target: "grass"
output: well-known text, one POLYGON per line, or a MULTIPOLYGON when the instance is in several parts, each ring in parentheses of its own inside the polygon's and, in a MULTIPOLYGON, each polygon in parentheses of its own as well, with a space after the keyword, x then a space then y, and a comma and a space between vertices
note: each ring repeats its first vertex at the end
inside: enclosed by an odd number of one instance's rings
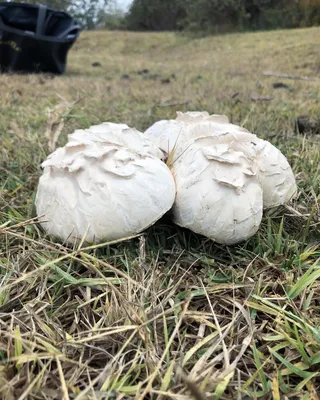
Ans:
POLYGON ((285 80, 263 76, 265 70, 319 78, 320 56, 318 49, 319 28, 312 29, 226 35, 202 39, 193 39, 168 33, 158 34, 105 32, 83 33, 70 53, 67 73, 61 77, 42 75, 0 75, 0 149, 0 398, 5 400, 20 399, 282 399, 317 399, 320 392, 320 220, 320 148, 319 136, 296 134, 295 118, 302 113, 318 119, 320 103, 320 80, 285 80), (123 122, 142 130, 159 118, 173 118, 177 110, 206 110, 212 113, 223 114, 279 147, 287 155, 296 176, 299 192, 292 204, 266 213, 258 234, 246 242, 232 247, 222 246, 174 226, 165 218, 139 237, 115 244, 71 249, 44 235, 39 229, 33 213, 33 201, 41 171, 39 165, 57 141, 62 146, 66 141, 66 135, 75 129, 106 121, 123 122), (272 84, 279 81, 287 84, 288 88, 274 89, 272 84), (267 97, 273 99, 253 101, 252 97, 267 97), (136 74, 145 68, 150 72, 136 74))

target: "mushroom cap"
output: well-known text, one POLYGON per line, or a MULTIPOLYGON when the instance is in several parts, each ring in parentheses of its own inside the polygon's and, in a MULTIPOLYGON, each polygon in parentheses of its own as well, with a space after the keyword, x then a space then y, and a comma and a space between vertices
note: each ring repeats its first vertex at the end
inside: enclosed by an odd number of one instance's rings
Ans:
POLYGON ((244 128, 238 126, 233 124, 229 123, 228 117, 219 115, 210 115, 206 112, 189 112, 185 113, 177 112, 177 116, 176 120, 162 120, 157 122, 145 131, 145 136, 152 140, 161 150, 168 154, 174 151, 174 157, 179 157, 188 145, 195 139, 208 136, 215 136, 219 138, 226 136, 229 138, 223 140, 231 140, 235 139, 245 141, 255 140, 256 136, 252 134, 244 128))
POLYGON ((181 121, 171 120, 161 120, 156 122, 149 128, 145 131, 144 136, 148 138, 168 156, 177 146, 179 146, 185 134, 184 129, 184 125, 181 121))
POLYGON ((259 228, 262 217, 262 190, 256 175, 257 167, 255 163, 251 158, 251 151, 246 152, 246 148, 241 149, 241 143, 232 142, 220 144, 212 137, 196 139, 172 165, 171 170, 175 179, 177 192, 173 212, 174 222, 178 225, 192 230, 222 244, 236 244, 249 238, 255 234, 259 228))
POLYGON ((290 201, 297 191, 297 188, 293 172, 285 156, 274 146, 270 143, 257 137, 244 128, 230 123, 226 116, 214 115, 210 115, 206 112, 190 112, 184 113, 178 112, 176 120, 158 121, 144 133, 162 150, 174 154, 170 159, 170 163, 179 158, 193 142, 196 138, 213 137, 209 146, 214 142, 218 144, 232 143, 242 149, 251 160, 256 159, 257 169, 257 176, 263 191, 263 205, 265 209, 285 204, 290 201))
POLYGON ((270 142, 260 139, 258 139, 256 149, 257 153, 258 175, 259 181, 263 190, 263 200, 264 208, 267 209, 288 203, 297 193, 297 187, 295 177, 286 157, 274 146, 270 142))
POLYGON ((88 129, 78 130, 68 136, 68 142, 67 146, 72 146, 79 143, 86 144, 101 143, 105 146, 112 145, 123 146, 139 152, 145 152, 158 158, 163 159, 165 154, 157 147, 155 143, 136 129, 134 128, 130 128, 125 124, 119 124, 106 122, 101 124, 92 126, 88 129))
POLYGON ((168 168, 160 159, 145 152, 140 152, 105 141, 96 141, 88 142, 86 137, 80 140, 80 134, 66 146, 58 149, 43 162, 44 172, 40 179, 36 199, 37 216, 44 216, 41 224, 48 233, 64 241, 73 243, 85 237, 85 242, 100 242, 124 238, 142 231, 151 225, 163 215, 172 207, 175 197, 175 187, 174 180, 168 168))

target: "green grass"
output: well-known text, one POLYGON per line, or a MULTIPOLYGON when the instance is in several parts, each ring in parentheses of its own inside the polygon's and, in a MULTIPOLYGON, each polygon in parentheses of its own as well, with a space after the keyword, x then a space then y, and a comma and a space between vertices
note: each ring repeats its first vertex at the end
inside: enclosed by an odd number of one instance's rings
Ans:
POLYGON ((320 80, 284 80, 262 75, 266 71, 319 78, 320 56, 318 49, 319 28, 312 29, 226 35, 202 39, 193 39, 169 33, 156 34, 105 32, 83 33, 70 53, 67 73, 61 77, 29 75, 0 75, 0 369, 0 399, 22 399, 316 399, 320 389, 320 243, 320 146, 319 135, 302 136, 295 132, 295 118, 303 113, 319 119, 320 99, 320 80), (40 171, 39 165, 50 151, 53 132, 57 133, 59 146, 65 144, 67 134, 78 128, 106 121, 122 122, 143 130, 159 118, 173 118, 177 110, 206 110, 211 113, 223 114, 279 147, 288 158, 294 171, 299 189, 297 198, 288 206, 266 213, 259 232, 247 242, 231 247, 221 246, 173 225, 166 217, 139 237, 119 243, 72 250, 46 236, 40 231, 33 213, 33 203, 40 171), (286 82, 289 88, 275 90, 272 83, 286 82), (271 96, 269 101, 252 101, 253 96, 271 96), (151 71, 146 76, 137 74, 142 68, 151 71), (101 67, 91 67, 94 61, 101 62, 101 67))

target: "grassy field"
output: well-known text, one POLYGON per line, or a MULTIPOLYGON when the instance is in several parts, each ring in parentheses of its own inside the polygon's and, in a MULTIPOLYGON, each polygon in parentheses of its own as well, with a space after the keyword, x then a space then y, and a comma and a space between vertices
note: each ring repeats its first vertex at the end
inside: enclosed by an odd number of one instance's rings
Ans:
POLYGON ((320 101, 320 75, 319 27, 310 29, 221 36, 197 39, 166 33, 158 34, 103 32, 83 33, 70 54, 67 73, 61 77, 42 75, 0 75, 0 398, 5 400, 22 399, 246 399, 317 399, 320 392, 320 209, 320 135, 295 133, 295 120, 300 114, 319 119, 320 101), (299 189, 297 198, 290 205, 266 214, 258 234, 245 243, 231 247, 224 247, 174 226, 165 218, 138 238, 118 244, 80 249, 66 247, 40 232, 33 213, 33 201, 41 171, 39 165, 58 141, 61 146, 73 130, 106 121, 122 122, 143 130, 160 118, 174 118, 177 110, 206 110, 211 113, 228 115, 230 119, 278 146, 287 156, 295 173, 299 189), (262 75, 264 71, 311 77, 315 80, 290 80, 262 75), (285 87, 274 89, 274 83, 284 83, 285 87))

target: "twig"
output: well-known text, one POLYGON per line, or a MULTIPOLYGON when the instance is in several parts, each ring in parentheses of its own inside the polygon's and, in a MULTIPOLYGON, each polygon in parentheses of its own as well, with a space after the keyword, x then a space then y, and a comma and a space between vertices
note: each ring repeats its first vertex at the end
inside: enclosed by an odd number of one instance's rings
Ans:
POLYGON ((270 96, 258 96, 252 95, 251 98, 252 101, 257 101, 255 102, 262 101, 270 101, 274 98, 270 96))
POLYGON ((155 104, 148 110, 149 115, 151 115, 154 110, 154 109, 159 108, 167 107, 180 106, 184 106, 188 105, 191 101, 192 100, 186 100, 188 101, 178 102, 167 102, 155 104))
POLYGON ((190 100, 182 102, 169 102, 161 103, 154 106, 156 107, 168 107, 180 105, 186 105, 190 103, 190 100))
POLYGON ((287 79, 298 80, 313 81, 317 79, 316 77, 300 76, 293 75, 289 74, 285 74, 275 73, 270 71, 267 71, 263 72, 264 77, 265 76, 270 76, 287 79))

